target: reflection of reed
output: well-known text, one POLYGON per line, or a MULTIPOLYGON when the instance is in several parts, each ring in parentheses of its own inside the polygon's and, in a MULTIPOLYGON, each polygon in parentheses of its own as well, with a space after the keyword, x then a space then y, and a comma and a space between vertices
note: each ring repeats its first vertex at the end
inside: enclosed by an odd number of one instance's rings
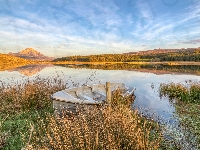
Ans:
POLYGON ((44 64, 40 65, 37 65, 33 64, 35 65, 30 65, 19 67, 8 71, 17 71, 26 76, 31 76, 38 73, 42 70, 47 67, 50 67, 54 65, 52 65, 48 64, 50 65, 45 64, 44 66, 44 64))
POLYGON ((112 70, 125 70, 134 71, 147 72, 157 74, 169 74, 173 73, 180 74, 191 74, 200 75, 200 65, 160 65, 162 64, 156 65, 142 65, 124 64, 116 64, 94 65, 90 64, 74 65, 69 65, 65 64, 67 65, 58 65, 61 66, 69 68, 74 68, 78 69, 82 68, 95 69, 112 70))

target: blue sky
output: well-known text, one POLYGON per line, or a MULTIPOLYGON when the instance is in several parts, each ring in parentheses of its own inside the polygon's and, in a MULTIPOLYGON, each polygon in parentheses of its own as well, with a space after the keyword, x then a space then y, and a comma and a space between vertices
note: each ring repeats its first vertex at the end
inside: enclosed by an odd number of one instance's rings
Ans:
POLYGON ((73 55, 84 55, 110 53, 121 53, 145 50, 159 48, 177 48, 200 47, 200 0, 93 0, 34 0, 0 0, 0 53, 17 52, 28 47, 31 47, 48 56, 59 57, 73 55))

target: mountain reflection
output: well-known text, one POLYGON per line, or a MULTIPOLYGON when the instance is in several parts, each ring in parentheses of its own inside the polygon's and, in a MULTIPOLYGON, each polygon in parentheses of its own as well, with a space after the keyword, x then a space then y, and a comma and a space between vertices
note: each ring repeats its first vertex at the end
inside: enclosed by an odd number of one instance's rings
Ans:
POLYGON ((16 71, 17 71, 23 75, 28 76, 33 76, 33 75, 38 73, 42 70, 47 67, 51 67, 54 65, 48 64, 39 64, 41 65, 35 64, 31 64, 33 65, 28 65, 20 67, 18 67, 14 69, 8 70, 9 72, 16 71))

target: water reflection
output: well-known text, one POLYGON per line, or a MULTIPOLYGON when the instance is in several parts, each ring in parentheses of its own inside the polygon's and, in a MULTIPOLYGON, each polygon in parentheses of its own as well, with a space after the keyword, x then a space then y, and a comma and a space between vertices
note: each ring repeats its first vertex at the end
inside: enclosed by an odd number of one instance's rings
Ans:
POLYGON ((58 66, 63 66, 63 67, 79 69, 82 68, 95 69, 112 70, 123 70, 136 71, 153 73, 158 75, 167 74, 173 74, 171 73, 178 74, 189 74, 200 75, 200 66, 198 65, 166 65, 162 64, 152 65, 151 64, 147 65, 137 65, 125 63, 121 64, 103 64, 105 65, 100 64, 96 65, 90 64, 73 64, 75 65, 69 64, 70 65, 64 64, 58 64, 58 66))
MULTIPOLYGON (((133 107, 139 110, 139 112, 146 116, 152 116, 160 122, 163 123, 167 122, 170 125, 179 125, 174 122, 178 121, 174 118, 175 107, 171 104, 167 98, 160 99, 159 93, 158 92, 160 84, 165 82, 183 83, 187 80, 196 81, 200 81, 198 74, 199 70, 188 69, 187 73, 191 72, 195 75, 186 74, 180 70, 175 72, 176 74, 173 73, 174 69, 170 72, 166 72, 161 69, 162 73, 156 73, 150 69, 145 69, 141 67, 138 69, 131 69, 119 70, 111 68, 105 70, 97 68, 90 69, 87 67, 79 66, 75 68, 71 66, 70 67, 62 66, 49 66, 42 65, 44 66, 30 66, 17 68, 13 70, 5 71, 0 71, 0 79, 8 82, 13 81, 12 82, 21 80, 22 82, 24 78, 33 78, 33 80, 36 76, 47 77, 54 77, 56 76, 61 78, 69 83, 67 86, 71 86, 74 84, 81 85, 86 83, 88 84, 99 83, 104 83, 108 81, 111 82, 120 82, 124 83, 128 86, 133 87, 137 87, 135 92, 136 98, 134 102, 133 107)), ((176 127, 167 126, 169 132, 175 132, 176 127)), ((185 68, 180 66, 179 66, 179 68, 185 68)))
POLYGON ((30 65, 18 67, 14 69, 8 70, 10 72, 17 71, 21 74, 27 76, 33 76, 33 75, 38 73, 42 70, 47 67, 51 67, 54 65, 42 64, 44 65, 40 64, 42 65, 32 64, 30 65))
POLYGON ((169 102, 167 98, 160 99, 159 95, 158 90, 160 83, 166 82, 185 83, 185 79, 186 80, 200 81, 199 76, 195 75, 165 74, 156 74, 148 72, 144 72, 132 70, 103 70, 97 69, 77 68, 79 69, 72 68, 68 68, 60 66, 48 66, 50 65, 34 66, 29 66, 17 68, 13 70, 0 72, 0 79, 9 82, 9 79, 17 80, 21 80, 24 78, 33 78, 38 75, 44 77, 44 78, 49 77, 53 77, 58 76, 62 78, 68 82, 68 86, 74 84, 81 85, 85 83, 89 84, 98 83, 104 83, 108 81, 111 82, 120 82, 124 83, 128 86, 132 87, 136 87, 135 96, 136 94, 136 99, 134 103, 134 107, 140 109, 140 111, 146 115, 152 115, 158 116, 164 120, 170 120, 175 110, 173 106, 169 102), (153 89, 151 88, 153 83, 153 89))

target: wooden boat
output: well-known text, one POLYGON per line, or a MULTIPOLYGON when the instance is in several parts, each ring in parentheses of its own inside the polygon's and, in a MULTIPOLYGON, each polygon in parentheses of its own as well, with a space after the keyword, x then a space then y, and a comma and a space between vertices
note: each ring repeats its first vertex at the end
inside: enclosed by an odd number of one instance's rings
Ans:
MULTIPOLYGON (((53 100, 53 108, 56 109, 64 109, 75 110, 76 105, 78 104, 83 105, 81 104, 90 105, 102 104, 106 102, 106 88, 107 90, 106 84, 92 84, 94 85, 90 85, 84 86, 71 88, 59 91, 51 95, 51 99, 53 100)), ((121 89, 123 92, 122 96, 133 95, 134 95, 134 92, 135 88, 131 88, 126 86, 122 83, 110 83, 110 90, 111 94, 114 90, 121 89)))

